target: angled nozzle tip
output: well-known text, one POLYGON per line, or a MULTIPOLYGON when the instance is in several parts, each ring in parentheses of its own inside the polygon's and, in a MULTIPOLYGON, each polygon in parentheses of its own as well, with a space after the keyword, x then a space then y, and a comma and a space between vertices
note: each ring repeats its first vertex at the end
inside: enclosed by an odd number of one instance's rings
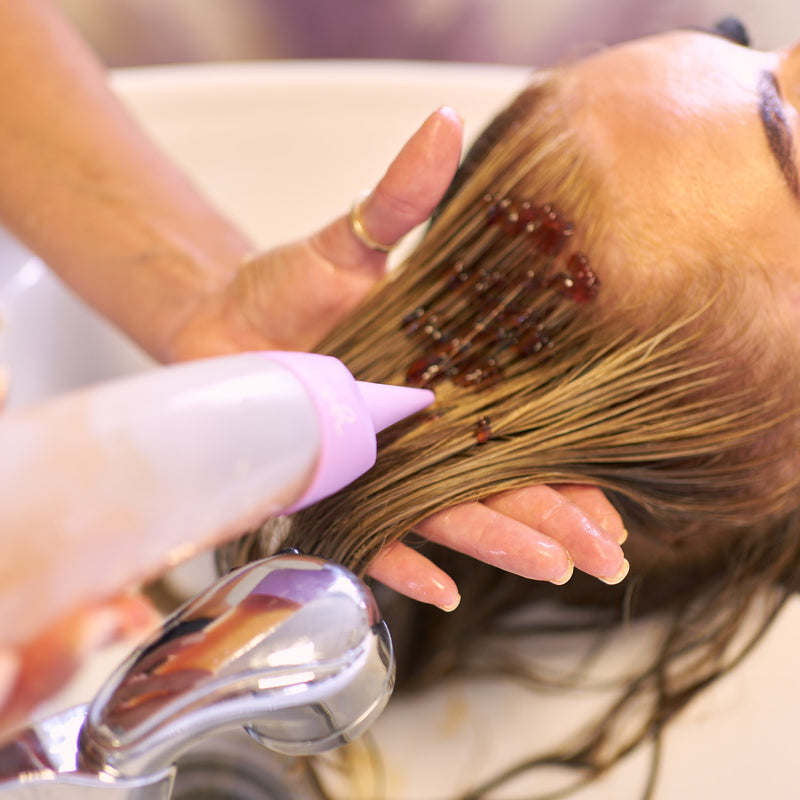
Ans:
POLYGON ((359 392, 369 411, 376 434, 397 422, 420 411, 430 405, 436 398, 431 390, 358 381, 357 385, 359 392))

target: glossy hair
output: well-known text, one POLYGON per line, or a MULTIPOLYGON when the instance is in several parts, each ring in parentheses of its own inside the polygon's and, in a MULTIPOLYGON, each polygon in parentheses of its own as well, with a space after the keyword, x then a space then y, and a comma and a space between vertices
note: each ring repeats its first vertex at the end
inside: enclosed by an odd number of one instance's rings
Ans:
MULTIPOLYGON (((407 382, 412 364, 431 353, 431 339, 409 333, 408 314, 431 307, 432 298, 463 291, 453 280, 453 268, 468 255, 487 276, 511 269, 503 232, 484 233, 497 223, 491 203, 505 197, 514 207, 550 205, 574 225, 568 248, 586 253, 600 286, 596 298, 576 302, 562 292, 551 302, 551 344, 536 351, 505 349, 496 379, 467 386, 448 378, 435 381, 436 407, 382 434, 377 466, 345 491, 294 516, 280 531, 281 544, 331 557, 363 573, 382 546, 407 536, 417 522, 439 509, 531 483, 583 483, 601 487, 617 506, 631 535, 626 547, 632 572, 623 585, 611 588, 580 574, 563 587, 530 582, 428 544, 418 544, 456 578, 463 598, 459 610, 449 615, 389 595, 382 599, 397 644, 400 688, 425 685, 446 675, 491 670, 536 678, 535 668, 514 658, 500 641, 531 629, 531 625, 511 622, 509 613, 539 601, 588 610, 581 623, 601 633, 617 622, 657 612, 672 620, 652 661, 620 688, 619 700, 578 743, 531 760, 528 767, 559 762, 580 768, 581 780, 595 777, 643 739, 657 738, 666 721, 750 647, 797 582, 799 555, 796 366, 784 354, 780 333, 747 309, 749 287, 759 273, 698 256, 694 264, 625 259, 608 242, 636 237, 615 214, 603 182, 571 130, 557 72, 544 72, 491 124, 470 151, 422 243, 405 262, 318 350, 341 357, 359 379, 392 383, 407 382), (645 696, 647 711, 631 732, 620 724, 645 696), (741 625, 751 611, 758 619, 754 632, 741 639, 741 625)), ((225 567, 262 555, 277 546, 274 526, 221 552, 225 567)), ((561 275, 568 258, 532 248, 526 257, 530 272, 550 280, 561 275)), ((486 316, 486 306, 463 297, 458 313, 473 325, 486 316)))

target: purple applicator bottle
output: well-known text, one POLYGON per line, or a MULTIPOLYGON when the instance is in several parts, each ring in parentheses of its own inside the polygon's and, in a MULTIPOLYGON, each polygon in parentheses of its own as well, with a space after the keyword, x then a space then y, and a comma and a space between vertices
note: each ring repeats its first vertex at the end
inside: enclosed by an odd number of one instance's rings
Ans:
POLYGON ((320 431, 317 458, 313 478, 302 494, 286 511, 298 510, 336 492, 372 467, 376 458, 376 434, 397 422, 425 408, 433 402, 434 396, 430 390, 356 381, 339 359, 311 353, 269 352, 267 357, 286 368, 300 381, 314 404, 320 431))

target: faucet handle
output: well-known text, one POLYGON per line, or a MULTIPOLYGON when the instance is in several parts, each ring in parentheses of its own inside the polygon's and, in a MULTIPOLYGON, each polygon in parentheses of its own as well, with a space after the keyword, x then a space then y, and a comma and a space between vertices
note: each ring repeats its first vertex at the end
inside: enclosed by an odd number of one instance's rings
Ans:
POLYGON ((82 767, 128 778, 165 768, 197 738, 228 728, 244 726, 253 737, 272 750, 293 755, 320 752, 353 739, 377 718, 393 689, 394 663, 391 639, 370 590, 355 575, 334 562, 298 554, 282 554, 254 562, 229 573, 169 617, 160 630, 124 661, 101 689, 90 706, 79 738, 82 767))

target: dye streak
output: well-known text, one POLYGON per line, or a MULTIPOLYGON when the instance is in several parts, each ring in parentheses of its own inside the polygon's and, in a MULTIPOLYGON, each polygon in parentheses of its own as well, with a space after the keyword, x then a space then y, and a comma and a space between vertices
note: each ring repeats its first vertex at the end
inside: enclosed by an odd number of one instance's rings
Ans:
POLYGON ((503 377, 503 368, 513 361, 546 352, 554 346, 553 336, 575 312, 569 310, 594 300, 601 286, 585 254, 569 248, 575 229, 549 204, 538 207, 528 202, 486 195, 483 199, 485 225, 464 240, 449 265, 441 287, 429 300, 403 319, 402 327, 407 336, 419 342, 421 354, 407 369, 406 380, 409 385, 429 388, 447 379, 458 385, 477 388, 491 386, 503 377))

